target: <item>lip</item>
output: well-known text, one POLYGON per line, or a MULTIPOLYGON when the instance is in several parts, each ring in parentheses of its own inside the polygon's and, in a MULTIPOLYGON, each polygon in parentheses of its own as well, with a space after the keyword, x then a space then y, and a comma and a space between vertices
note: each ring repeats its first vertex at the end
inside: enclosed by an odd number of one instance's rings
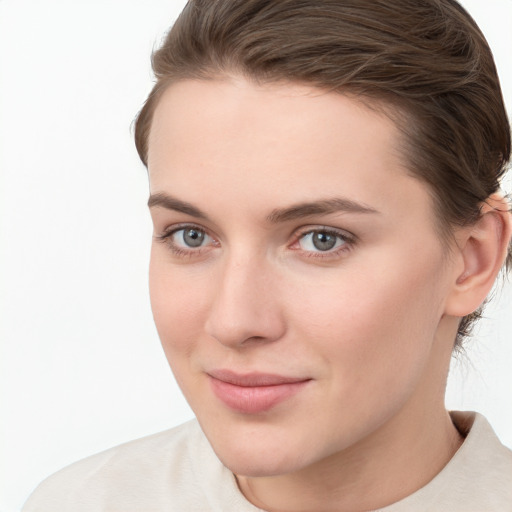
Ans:
POLYGON ((244 374, 238 374, 229 370, 215 370, 208 373, 209 378, 213 393, 228 407, 238 412, 248 414, 258 414, 269 410, 301 391, 311 379, 302 377, 289 377, 280 375, 256 372, 244 374))

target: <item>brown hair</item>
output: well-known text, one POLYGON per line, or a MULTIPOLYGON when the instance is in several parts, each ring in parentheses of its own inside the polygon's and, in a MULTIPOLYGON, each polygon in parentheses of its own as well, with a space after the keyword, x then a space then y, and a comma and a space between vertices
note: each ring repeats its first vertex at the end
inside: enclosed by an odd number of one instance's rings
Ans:
MULTIPOLYGON (((482 203, 499 188, 500 181, 506 171, 511 149, 510 130, 492 54, 483 35, 470 15, 454 0, 190 0, 152 59, 156 83, 136 120, 135 141, 141 160, 147 165, 148 139, 153 113, 160 97, 170 83, 184 79, 208 79, 225 74, 239 74, 259 82, 288 81, 310 84, 327 90, 354 94, 387 112, 404 134, 404 151, 411 174, 428 184, 432 193, 441 234, 447 241, 453 227, 471 224, 479 218, 482 203)), ((456 342, 458 347, 481 313, 481 309, 461 320, 456 342)), ((508 251, 507 268, 512 262, 512 251, 508 251)))

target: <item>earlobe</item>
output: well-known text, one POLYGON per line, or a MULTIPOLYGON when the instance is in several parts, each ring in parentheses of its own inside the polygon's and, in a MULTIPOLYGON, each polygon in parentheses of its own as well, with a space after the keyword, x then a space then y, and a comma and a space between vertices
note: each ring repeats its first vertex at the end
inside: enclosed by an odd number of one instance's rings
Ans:
POLYGON ((492 194, 482 206, 480 219, 473 225, 462 230, 459 235, 457 254, 462 264, 462 272, 459 265, 455 278, 454 284, 446 304, 445 313, 449 315, 463 317, 475 311, 483 302, 491 290, 497 276, 505 261, 510 241, 512 229, 512 216, 509 202, 500 194, 492 194))

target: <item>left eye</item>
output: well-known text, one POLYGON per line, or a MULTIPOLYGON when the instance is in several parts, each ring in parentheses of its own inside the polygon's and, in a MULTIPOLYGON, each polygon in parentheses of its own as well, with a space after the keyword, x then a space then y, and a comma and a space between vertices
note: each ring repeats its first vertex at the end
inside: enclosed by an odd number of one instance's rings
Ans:
POLYGON ((308 232, 301 236, 298 242, 301 249, 306 251, 321 252, 327 252, 345 245, 347 241, 341 234, 323 230, 317 230, 308 232))
POLYGON ((212 242, 212 238, 203 231, 197 228, 187 227, 188 228, 179 229, 175 231, 171 234, 172 241, 175 245, 184 248, 198 248, 208 244, 212 242))

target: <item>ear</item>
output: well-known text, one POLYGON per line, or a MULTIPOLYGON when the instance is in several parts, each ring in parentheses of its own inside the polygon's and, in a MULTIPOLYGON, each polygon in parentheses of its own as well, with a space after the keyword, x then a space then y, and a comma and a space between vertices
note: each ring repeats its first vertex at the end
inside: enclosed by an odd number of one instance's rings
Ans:
POLYGON ((460 263, 456 268, 451 292, 448 296, 444 314, 460 317, 466 316, 476 310, 484 301, 491 289, 507 255, 512 231, 512 216, 509 202, 501 195, 496 193, 490 196, 481 207, 481 215, 479 219, 474 225, 462 229, 456 234, 457 241, 456 258, 460 263))

